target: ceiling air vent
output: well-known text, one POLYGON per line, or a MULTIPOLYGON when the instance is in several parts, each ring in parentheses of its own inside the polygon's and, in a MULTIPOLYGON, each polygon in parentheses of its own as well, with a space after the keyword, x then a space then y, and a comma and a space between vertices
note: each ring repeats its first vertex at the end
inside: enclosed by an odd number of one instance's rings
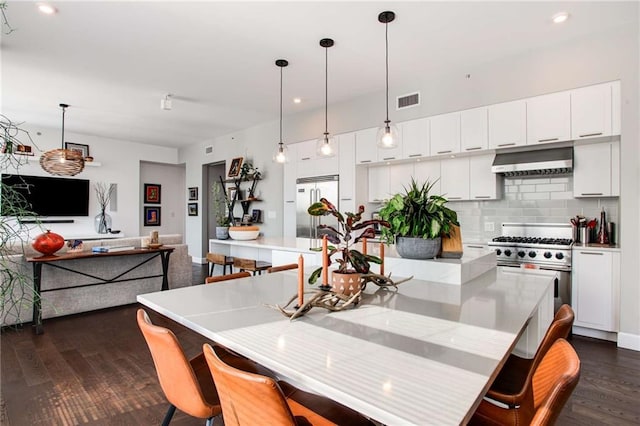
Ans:
POLYGON ((205 154, 208 155, 212 154, 213 152, 213 146, 208 146, 206 147, 205 148, 205 154))
POLYGON ((414 93, 397 97, 397 110, 408 108, 420 105, 420 92, 416 92, 414 93))

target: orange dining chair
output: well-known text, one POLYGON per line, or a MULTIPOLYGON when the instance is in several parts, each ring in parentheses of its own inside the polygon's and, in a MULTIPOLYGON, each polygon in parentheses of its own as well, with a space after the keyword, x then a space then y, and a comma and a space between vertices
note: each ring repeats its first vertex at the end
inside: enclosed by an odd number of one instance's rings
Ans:
POLYGON ((218 282, 241 278, 250 277, 251 275, 250 273, 246 271, 241 271, 243 272, 238 272, 220 276, 214 276, 206 277, 205 280, 205 284, 215 283, 218 282))
POLYGON ((533 376, 528 379, 525 385, 526 390, 516 406, 507 408, 500 407, 487 400, 482 400, 469 424, 474 425, 533 425, 538 426, 554 424, 566 402, 577 385, 580 375, 580 361, 573 347, 563 338, 559 338, 552 345, 536 368, 533 376))
POLYGON ((288 270, 297 269, 299 264, 295 263, 290 263, 292 264, 288 264, 276 266, 271 267, 267 269, 267 272, 270 273, 278 272, 288 270))
POLYGON ((254 275, 259 274, 273 266, 270 262, 263 261, 259 261, 252 259, 246 259, 242 258, 234 257, 234 261, 233 266, 241 271, 251 271, 254 275))
POLYGON ((557 339, 562 338, 566 339, 570 333, 575 317, 574 312, 569 305, 563 304, 555 315, 553 320, 541 342, 533 358, 529 359, 519 357, 515 355, 511 354, 496 378, 486 396, 491 399, 495 400, 508 405, 514 405, 516 401, 520 400, 525 390, 525 384, 527 380, 534 372, 537 366, 550 348, 557 339))
MULTIPOLYGON (((203 354, 201 353, 189 361, 185 355, 181 346, 173 332, 166 328, 154 325, 146 312, 142 309, 137 310, 137 322, 151 353, 160 385, 170 405, 162 424, 164 426, 169 424, 177 408, 193 417, 205 419, 208 426, 213 425, 213 418, 221 414, 221 408, 213 379, 203 354)), ((221 347, 216 347, 222 358, 236 368, 255 372, 259 371, 255 363, 234 354, 221 347)))
POLYGON ((359 414, 326 398, 301 391, 284 382, 277 382, 270 377, 239 370, 220 359, 220 352, 218 348, 214 348, 204 343, 203 352, 219 392, 225 426, 250 426, 264 424, 284 426, 307 425, 373 425, 371 421, 359 414))

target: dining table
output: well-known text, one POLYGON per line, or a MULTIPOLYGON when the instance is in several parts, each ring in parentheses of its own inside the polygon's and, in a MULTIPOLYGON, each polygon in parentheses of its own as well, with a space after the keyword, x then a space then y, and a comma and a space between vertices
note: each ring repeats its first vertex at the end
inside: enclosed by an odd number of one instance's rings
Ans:
MULTIPOLYGON (((553 272, 497 267, 462 286, 412 279, 389 289, 368 283, 358 304, 333 312, 318 306, 292 320, 277 309, 296 295, 299 281, 295 270, 139 295, 138 302, 211 340, 261 364, 280 378, 308 391, 330 398, 384 425, 442 425, 467 423, 521 336, 532 322, 547 321, 553 311, 553 272)), ((305 298, 311 297, 318 289, 305 283, 305 298)), ((543 330, 549 324, 539 324, 543 330)))

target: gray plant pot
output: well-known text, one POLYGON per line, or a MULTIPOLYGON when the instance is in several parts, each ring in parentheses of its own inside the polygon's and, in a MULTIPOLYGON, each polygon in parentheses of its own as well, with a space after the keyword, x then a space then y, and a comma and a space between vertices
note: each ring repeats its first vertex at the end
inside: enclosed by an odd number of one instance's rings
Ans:
POLYGON ((216 227, 216 238, 220 240, 225 240, 229 238, 229 228, 227 227, 216 227))
POLYGON ((398 236, 396 239, 396 249, 399 255, 404 258, 415 259, 432 259, 436 257, 440 250, 441 246, 441 238, 439 237, 432 239, 428 239, 412 237, 402 237, 398 236))

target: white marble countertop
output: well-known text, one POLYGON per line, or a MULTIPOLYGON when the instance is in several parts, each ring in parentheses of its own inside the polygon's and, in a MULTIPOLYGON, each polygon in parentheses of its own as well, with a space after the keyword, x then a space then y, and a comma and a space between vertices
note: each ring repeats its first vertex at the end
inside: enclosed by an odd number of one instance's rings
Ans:
POLYGON ((264 304, 283 304, 297 291, 297 273, 290 271, 141 295, 137 298, 140 303, 229 348, 262 364, 293 383, 336 400, 384 424, 394 425, 417 424, 460 424, 466 422, 479 403, 506 357, 511 351, 527 323, 537 312, 539 303, 549 291, 554 273, 537 270, 526 271, 509 268, 496 268, 464 286, 459 286, 416 280, 401 284, 397 292, 381 290, 371 283, 357 308, 333 313, 317 308, 295 321, 290 321, 279 312, 264 304))

